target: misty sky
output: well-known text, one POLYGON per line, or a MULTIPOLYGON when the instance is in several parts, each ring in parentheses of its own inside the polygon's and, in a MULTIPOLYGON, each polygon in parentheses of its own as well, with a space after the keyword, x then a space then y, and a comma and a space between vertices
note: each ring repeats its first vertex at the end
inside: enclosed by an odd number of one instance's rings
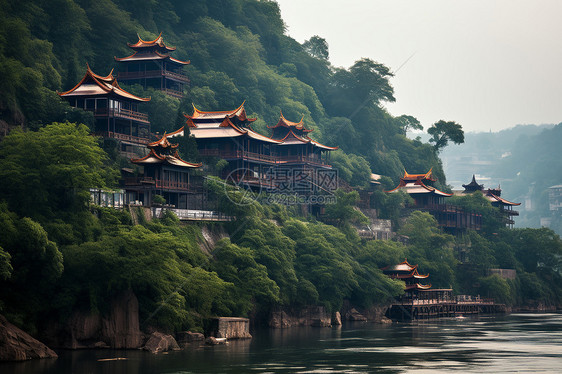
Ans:
POLYGON ((519 124, 560 123, 562 117, 562 0, 411 0, 277 0, 290 35, 301 43, 315 34, 325 38, 329 44, 330 60, 333 65, 348 67, 363 56, 385 64, 395 71, 411 56, 391 81, 395 91, 396 103, 384 104, 393 115, 409 114, 418 118, 426 128, 439 119, 453 120, 461 124, 466 131, 496 131, 519 124))

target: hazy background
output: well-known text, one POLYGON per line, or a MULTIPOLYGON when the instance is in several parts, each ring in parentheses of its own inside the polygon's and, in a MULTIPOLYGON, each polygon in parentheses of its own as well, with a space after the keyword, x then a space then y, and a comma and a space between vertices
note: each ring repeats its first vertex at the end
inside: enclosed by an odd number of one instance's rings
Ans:
POLYGON ((558 40, 562 32, 562 1, 552 0, 485 0, 457 1, 445 0, 410 1, 395 0, 278 0, 289 35, 301 42, 315 35, 325 38, 329 44, 330 60, 334 66, 348 67, 361 57, 367 57, 385 64, 395 71, 400 68, 391 82, 395 90, 396 103, 385 105, 393 115, 409 114, 418 118, 426 128, 439 119, 454 120, 461 124, 465 131, 496 131, 519 124, 560 123, 562 118, 562 102, 560 92, 562 85, 562 43, 558 40))

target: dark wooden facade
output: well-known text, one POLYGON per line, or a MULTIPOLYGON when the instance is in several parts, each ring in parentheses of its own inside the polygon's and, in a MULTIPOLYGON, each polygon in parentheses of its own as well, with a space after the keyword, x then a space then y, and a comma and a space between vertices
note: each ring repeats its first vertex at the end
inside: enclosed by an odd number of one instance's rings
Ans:
POLYGON ((107 138, 113 138, 125 144, 136 145, 147 145, 150 140, 150 124, 147 114, 139 111, 139 104, 151 100, 147 98, 140 98, 122 89, 115 78, 111 73, 106 76, 97 75, 87 66, 85 75, 77 85, 68 91, 58 94, 69 102, 71 106, 93 112, 95 119, 95 134, 107 138))
POLYGON ((132 163, 143 166, 142 176, 132 176, 123 178, 123 186, 126 192, 126 203, 138 203, 145 206, 152 206, 154 195, 162 195, 168 204, 175 208, 182 209, 192 208, 193 195, 202 194, 202 178, 192 175, 194 170, 200 168, 202 164, 190 163, 181 159, 177 152, 177 144, 171 144, 167 138, 176 135, 179 131, 170 134, 166 134, 159 140, 148 144, 149 153, 145 157, 131 160, 132 163))
POLYGON ((277 126, 273 126, 273 135, 269 137, 260 134, 253 130, 251 125, 255 118, 248 118, 243 104, 233 111, 204 112, 194 108, 193 115, 186 115, 188 128, 197 141, 199 153, 203 156, 220 158, 227 161, 228 165, 221 173, 221 177, 229 181, 247 188, 307 195, 323 189, 314 181, 322 171, 333 170, 329 163, 329 151, 338 148, 325 146, 309 138, 306 134, 312 130, 305 130, 302 121, 298 124, 287 121, 282 116, 277 126))
POLYGON ((433 183, 437 180, 433 178, 431 170, 424 174, 410 174, 405 171, 404 175, 400 180, 399 185, 394 189, 386 192, 392 193, 400 190, 406 192, 414 199, 415 203, 414 209, 428 212, 436 218, 438 225, 446 231, 455 234, 467 229, 480 230, 482 225, 482 216, 479 214, 465 211, 455 206, 446 203, 446 198, 453 195, 443 192, 433 187, 433 183))
POLYGON ((144 88, 151 87, 160 90, 171 96, 179 98, 183 97, 184 90, 189 81, 183 71, 183 67, 189 64, 189 61, 182 61, 171 57, 170 53, 175 51, 176 47, 170 47, 164 44, 161 32, 156 39, 150 41, 146 41, 138 37, 139 40, 134 44, 128 43, 128 45, 134 52, 132 55, 121 58, 114 57, 119 64, 118 79, 129 84, 141 84, 144 88))

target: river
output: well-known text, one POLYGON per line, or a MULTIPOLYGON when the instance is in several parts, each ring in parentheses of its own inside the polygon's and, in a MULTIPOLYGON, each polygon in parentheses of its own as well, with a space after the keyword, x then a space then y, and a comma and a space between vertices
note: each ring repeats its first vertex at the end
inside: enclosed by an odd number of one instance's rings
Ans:
POLYGON ((320 328, 304 327, 281 330, 263 330, 255 332, 252 340, 234 341, 222 346, 207 346, 164 354, 154 355, 142 351, 120 350, 101 350, 61 351, 58 360, 40 360, 22 363, 0 364, 0 373, 50 373, 54 374, 75 373, 85 374, 162 373, 186 374, 191 373, 366 373, 375 372, 398 373, 418 372, 423 373, 446 372, 510 373, 514 372, 533 373, 559 373, 562 369, 562 314, 512 314, 504 316, 457 319, 445 319, 412 323, 397 323, 390 325, 377 325, 365 323, 348 324, 340 328, 320 328), (119 361, 97 361, 116 357, 127 358, 119 361))

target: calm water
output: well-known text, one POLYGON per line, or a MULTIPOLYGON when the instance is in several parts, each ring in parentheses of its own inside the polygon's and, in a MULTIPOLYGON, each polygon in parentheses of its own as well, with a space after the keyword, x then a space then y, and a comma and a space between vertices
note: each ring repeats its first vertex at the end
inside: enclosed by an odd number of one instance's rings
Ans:
POLYGON ((225 346, 205 347, 166 354, 154 355, 139 351, 121 351, 113 350, 63 351, 57 360, 44 360, 15 364, 0 364, 0 373, 105 373, 175 373, 179 374, 196 373, 356 373, 385 372, 390 373, 451 371, 489 373, 511 372, 544 373, 562 373, 562 314, 513 314, 503 317, 481 317, 477 319, 451 319, 412 324, 395 324, 388 326, 365 324, 348 325, 341 328, 296 328, 285 330, 266 330, 256 332, 252 341, 234 341, 225 346), (98 361, 98 359, 121 357, 128 359, 120 361, 98 361))

